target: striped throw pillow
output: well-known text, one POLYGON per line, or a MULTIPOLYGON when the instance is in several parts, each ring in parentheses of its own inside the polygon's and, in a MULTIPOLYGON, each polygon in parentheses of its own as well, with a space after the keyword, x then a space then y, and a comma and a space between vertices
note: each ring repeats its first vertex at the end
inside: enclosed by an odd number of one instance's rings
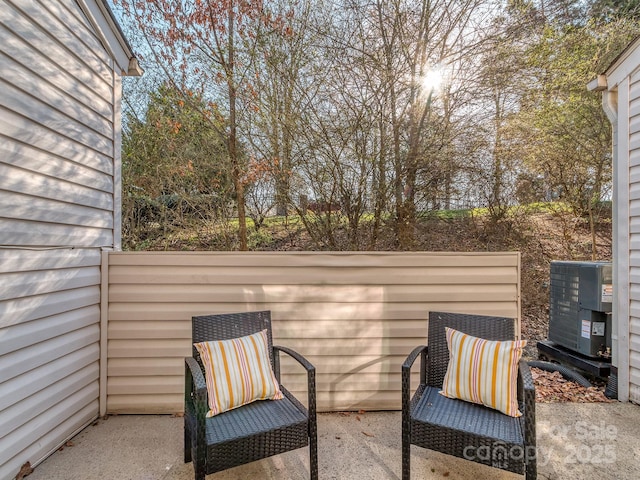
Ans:
POLYGON ((229 340, 203 342, 194 344, 200 354, 205 370, 206 383, 208 395, 209 411, 206 417, 211 417, 257 400, 271 399, 275 400, 282 399, 283 395, 271 367, 268 349, 267 331, 263 330, 254 334, 229 340))
POLYGON ((459 399, 484 405, 513 417, 520 417, 521 413, 518 408, 517 389, 518 363, 522 355, 523 348, 526 344, 526 340, 510 341, 490 341, 475 337, 450 328, 446 328, 446 335, 449 352, 449 362, 443 383, 441 394, 447 397, 459 399))

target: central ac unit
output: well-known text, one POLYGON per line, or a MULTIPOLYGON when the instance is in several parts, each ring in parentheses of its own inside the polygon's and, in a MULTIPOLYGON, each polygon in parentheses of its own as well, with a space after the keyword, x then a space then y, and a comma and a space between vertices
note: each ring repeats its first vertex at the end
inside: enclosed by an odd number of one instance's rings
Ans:
POLYGON ((549 340, 557 344, 586 356, 596 358, 610 358, 611 350, 612 316, 611 316, 613 292, 612 287, 612 262, 551 261, 550 282, 549 340))

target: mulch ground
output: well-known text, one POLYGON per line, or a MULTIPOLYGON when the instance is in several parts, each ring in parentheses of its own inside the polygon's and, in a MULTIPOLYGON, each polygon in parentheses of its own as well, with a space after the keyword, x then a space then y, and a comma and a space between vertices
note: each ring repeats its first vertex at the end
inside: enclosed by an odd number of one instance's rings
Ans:
POLYGON ((614 402, 604 395, 605 385, 595 385, 591 387, 584 387, 572 381, 566 379, 558 372, 550 372, 542 370, 538 368, 532 367, 531 371, 536 389, 536 402, 541 403, 549 403, 572 402, 585 403, 614 402))

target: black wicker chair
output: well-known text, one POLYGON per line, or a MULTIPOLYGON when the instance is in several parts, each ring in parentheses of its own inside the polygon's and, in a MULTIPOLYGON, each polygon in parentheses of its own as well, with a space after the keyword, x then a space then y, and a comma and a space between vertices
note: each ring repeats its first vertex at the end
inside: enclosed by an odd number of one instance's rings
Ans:
POLYGON ((523 416, 515 418, 484 406, 445 397, 439 394, 448 365, 449 356, 445 332, 447 326, 471 335, 490 340, 514 340, 514 319, 450 313, 430 312, 428 330, 428 346, 420 346, 414 349, 402 365, 402 479, 410 479, 410 445, 415 445, 520 474, 525 474, 528 480, 536 478, 535 390, 527 362, 521 360, 519 365, 518 388, 518 404, 523 416), (420 355, 420 383, 411 399, 410 373, 412 365, 420 355))
POLYGON ((273 371, 280 383, 279 352, 287 353, 306 369, 308 380, 308 410, 285 387, 280 385, 285 399, 257 401, 206 419, 206 413, 209 409, 203 366, 197 350, 193 347, 193 358, 185 358, 184 463, 194 460, 195 480, 202 480, 209 474, 309 445, 310 465, 310 479, 318 479, 315 368, 299 354, 285 347, 273 346, 272 340, 270 311, 197 316, 192 317, 192 343, 236 338, 267 329, 273 371))

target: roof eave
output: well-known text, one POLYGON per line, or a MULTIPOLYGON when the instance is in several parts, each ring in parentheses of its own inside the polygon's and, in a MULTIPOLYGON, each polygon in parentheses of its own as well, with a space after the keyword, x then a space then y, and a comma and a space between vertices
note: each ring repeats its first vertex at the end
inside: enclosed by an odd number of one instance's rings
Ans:
POLYGON ((76 0, 78 4, 84 10, 87 17, 93 25, 104 47, 114 59, 120 70, 120 74, 124 76, 139 76, 143 74, 143 70, 140 66, 131 46, 127 40, 119 24, 106 0, 76 0))

